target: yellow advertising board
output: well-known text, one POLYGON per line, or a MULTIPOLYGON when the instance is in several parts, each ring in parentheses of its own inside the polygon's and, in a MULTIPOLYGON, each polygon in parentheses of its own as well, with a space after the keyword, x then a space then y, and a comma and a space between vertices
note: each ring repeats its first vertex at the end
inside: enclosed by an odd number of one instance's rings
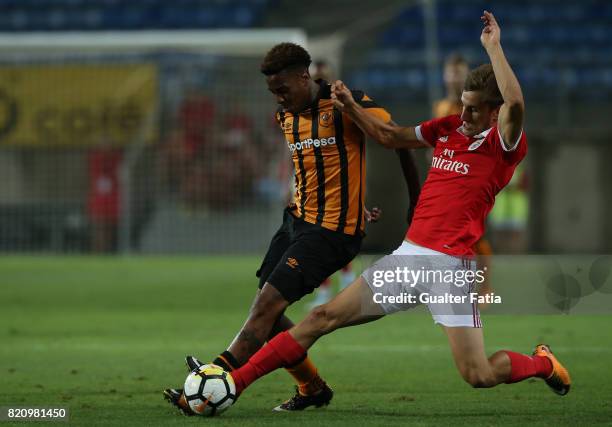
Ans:
POLYGON ((157 120, 153 115, 157 113, 158 95, 157 67, 147 64, 130 65, 66 65, 6 66, 0 67, 0 146, 64 146, 105 144, 122 145, 138 142, 152 142, 157 136, 157 120))

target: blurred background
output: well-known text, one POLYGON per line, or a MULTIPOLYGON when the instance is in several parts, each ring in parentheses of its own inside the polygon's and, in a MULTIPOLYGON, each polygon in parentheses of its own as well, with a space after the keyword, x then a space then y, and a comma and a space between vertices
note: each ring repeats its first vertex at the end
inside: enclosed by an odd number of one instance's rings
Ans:
MULTIPOLYGON (((459 55, 471 68, 487 60, 479 41, 482 9, 493 11, 501 26, 503 48, 522 85, 527 107, 528 155, 490 217, 488 236, 496 253, 609 253, 612 249, 612 142, 612 2, 590 0, 406 1, 347 0, 298 2, 281 0, 0 0, 0 251, 5 253, 190 254, 261 253, 279 224, 293 184, 287 147, 272 117, 276 107, 258 67, 266 51, 281 40, 304 44, 317 64, 311 72, 345 81, 352 88, 362 89, 391 112, 396 123, 413 126, 432 117, 442 98, 453 103, 453 81, 462 75, 459 55)), ((382 222, 370 227, 363 248, 374 253, 392 250, 403 237, 408 198, 396 155, 371 144, 368 148, 368 205, 383 208, 382 222)), ((427 173, 429 154, 415 152, 422 181, 427 173)))

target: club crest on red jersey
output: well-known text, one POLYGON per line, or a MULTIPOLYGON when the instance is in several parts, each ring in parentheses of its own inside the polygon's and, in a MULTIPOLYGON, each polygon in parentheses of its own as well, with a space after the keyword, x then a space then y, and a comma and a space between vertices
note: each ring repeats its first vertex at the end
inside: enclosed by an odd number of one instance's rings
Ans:
POLYGON ((485 138, 480 139, 476 140, 468 147, 468 151, 473 151, 479 148, 485 140, 485 138))

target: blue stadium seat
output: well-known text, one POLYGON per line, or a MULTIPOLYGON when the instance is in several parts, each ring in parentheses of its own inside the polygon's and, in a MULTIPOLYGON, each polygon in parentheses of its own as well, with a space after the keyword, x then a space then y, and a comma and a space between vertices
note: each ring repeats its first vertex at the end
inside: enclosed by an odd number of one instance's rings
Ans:
POLYGON ((17 9, 12 11, 7 14, 9 18, 8 21, 8 30, 21 31, 30 29, 31 21, 30 14, 25 10, 21 9, 17 9))
POLYGON ((234 26, 238 27, 243 28, 249 27, 253 25, 255 20, 255 15, 254 11, 252 7, 243 6, 239 6, 234 8, 233 13, 233 20, 234 26))
POLYGON ((122 0, 0 0, 0 7, 3 12, 0 17, 0 29, 6 31, 74 30, 176 28, 246 28, 256 25, 272 0, 171 0, 140 0, 133 2, 122 0))
MULTIPOLYGON (((494 12, 503 28, 502 33, 504 48, 527 92, 542 95, 540 99, 549 99, 557 92, 560 85, 574 92, 576 96, 592 97, 596 92, 595 87, 605 92, 612 90, 612 2, 603 2, 596 0, 561 0, 536 2, 525 0, 466 0, 459 2, 448 0, 438 0, 437 7, 439 48, 442 58, 452 52, 460 52, 473 65, 487 61, 487 56, 478 42, 480 27, 475 24, 475 19, 485 8, 494 12)), ((379 37, 377 49, 373 49, 366 60, 366 70, 351 76, 364 86, 392 91, 393 87, 416 90, 427 81, 427 74, 418 71, 418 57, 423 58, 425 41, 424 23, 421 8, 412 6, 401 13, 379 37)))

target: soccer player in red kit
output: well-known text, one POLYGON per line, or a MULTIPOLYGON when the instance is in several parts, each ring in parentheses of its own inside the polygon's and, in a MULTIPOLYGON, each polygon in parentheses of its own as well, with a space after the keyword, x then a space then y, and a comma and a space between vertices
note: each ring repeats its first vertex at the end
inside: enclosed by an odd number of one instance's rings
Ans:
POLYGON ((421 301, 420 297, 426 294, 441 296, 445 293, 455 297, 468 296, 472 287, 459 285, 457 280, 449 284, 436 280, 430 283, 421 278, 409 284, 393 272, 406 268, 413 271, 429 269, 468 273, 473 271, 472 247, 483 234, 485 218, 492 207, 497 193, 508 183, 517 165, 526 156, 527 140, 523 131, 524 103, 520 85, 504 55, 500 42, 500 29, 493 15, 486 10, 481 18, 484 24, 480 40, 491 62, 472 70, 466 81, 462 95, 462 114, 431 120, 415 127, 401 127, 369 115, 354 101, 348 88, 339 80, 334 84, 332 97, 336 105, 376 141, 389 148, 434 148, 432 165, 418 201, 414 217, 404 241, 394 253, 379 260, 346 289, 329 302, 312 310, 306 319, 288 331, 279 334, 249 359, 245 365, 231 373, 239 393, 258 378, 282 366, 290 365, 301 359, 318 338, 339 328, 372 321, 395 312, 412 308, 421 303, 427 304, 435 322, 445 330, 456 365, 463 379, 473 387, 492 387, 502 383, 515 383, 531 377, 543 378, 556 394, 565 395, 569 391, 571 382, 569 374, 552 353, 548 345, 538 344, 531 356, 506 350, 497 351, 487 358, 477 305, 468 299, 457 298, 458 303, 434 303, 421 301))

